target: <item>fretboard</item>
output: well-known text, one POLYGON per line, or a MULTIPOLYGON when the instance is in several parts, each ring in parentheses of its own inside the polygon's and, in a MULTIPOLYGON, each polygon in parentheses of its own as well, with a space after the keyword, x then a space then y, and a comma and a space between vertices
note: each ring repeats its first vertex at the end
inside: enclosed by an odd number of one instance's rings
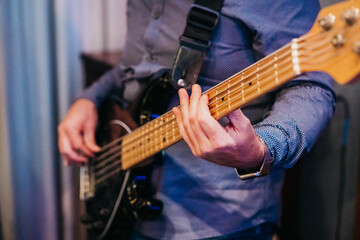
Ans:
MULTIPOLYGON (((258 97, 265 94, 286 82, 300 73, 297 55, 297 44, 294 40, 291 44, 286 45, 280 49, 215 86, 202 94, 208 94, 210 112, 213 117, 218 120, 233 111, 243 106, 258 97)), ((170 111, 140 127, 131 133, 123 137, 122 146, 122 169, 127 169, 138 164, 169 146, 181 140, 181 136, 174 114, 170 111)))

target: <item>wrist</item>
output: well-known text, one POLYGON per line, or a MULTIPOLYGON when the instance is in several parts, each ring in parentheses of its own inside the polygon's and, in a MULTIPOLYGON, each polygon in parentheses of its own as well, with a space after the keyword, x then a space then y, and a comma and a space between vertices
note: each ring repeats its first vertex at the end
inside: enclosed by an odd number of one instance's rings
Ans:
POLYGON ((265 176, 269 174, 271 165, 272 165, 273 159, 273 158, 269 149, 265 143, 263 142, 261 138, 259 138, 261 142, 263 151, 262 152, 262 157, 259 164, 256 167, 250 168, 245 169, 235 168, 235 170, 238 176, 241 180, 244 180, 256 177, 265 176))

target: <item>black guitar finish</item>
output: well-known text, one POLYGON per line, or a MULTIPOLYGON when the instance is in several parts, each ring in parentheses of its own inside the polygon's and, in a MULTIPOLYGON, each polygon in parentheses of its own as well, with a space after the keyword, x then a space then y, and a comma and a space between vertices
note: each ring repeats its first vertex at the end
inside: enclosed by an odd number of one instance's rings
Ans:
POLYGON ((163 114, 166 110, 167 104, 175 92, 168 80, 168 72, 165 72, 161 77, 154 80, 145 88, 139 99, 132 104, 125 110, 120 108, 118 104, 113 104, 110 108, 108 103, 106 108, 101 110, 99 114, 99 123, 107 122, 98 128, 97 135, 98 145, 103 146, 110 142, 116 142, 107 149, 109 154, 105 157, 111 161, 97 161, 103 153, 99 153, 95 158, 90 160, 84 171, 86 177, 80 181, 86 180, 85 188, 91 191, 83 193, 86 203, 86 214, 81 217, 81 222, 87 227, 90 239, 125 239, 129 233, 134 223, 137 219, 146 220, 151 220, 160 215, 162 208, 162 203, 158 200, 152 198, 152 193, 149 181, 151 174, 151 164, 125 171, 120 169, 121 161, 121 141, 121 137, 138 126, 163 114), (112 172, 113 166, 117 166, 116 170, 112 172), (91 192, 92 185, 94 191, 91 192))

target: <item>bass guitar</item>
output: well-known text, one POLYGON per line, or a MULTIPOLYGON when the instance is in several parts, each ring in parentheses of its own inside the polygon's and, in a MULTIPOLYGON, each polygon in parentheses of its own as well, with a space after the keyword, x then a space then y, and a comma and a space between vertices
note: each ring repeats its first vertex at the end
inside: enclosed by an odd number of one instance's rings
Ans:
MULTIPOLYGON (((170 85, 168 75, 165 73, 143 93, 143 98, 126 110, 117 107, 113 112, 121 117, 111 120, 110 142, 102 146, 102 150, 81 169, 80 184, 80 195, 82 200, 86 201, 87 214, 82 219, 89 230, 91 236, 97 239, 112 239, 115 234, 123 237, 135 219, 152 219, 161 213, 162 204, 157 199, 152 199, 145 182, 146 174, 134 174, 137 170, 137 166, 145 164, 150 158, 164 149, 181 140, 180 132, 174 114, 170 112, 160 115, 164 110, 156 104, 163 101, 162 95, 170 96, 174 91, 170 85)), ((269 55, 203 93, 208 95, 210 113, 216 119, 220 119, 234 110, 242 107, 256 98, 277 88, 296 76, 309 71, 322 71, 328 73, 340 84, 354 82, 360 78, 360 21, 359 16, 360 0, 352 0, 339 3, 325 8, 320 12, 314 25, 308 33, 296 39, 269 55)))

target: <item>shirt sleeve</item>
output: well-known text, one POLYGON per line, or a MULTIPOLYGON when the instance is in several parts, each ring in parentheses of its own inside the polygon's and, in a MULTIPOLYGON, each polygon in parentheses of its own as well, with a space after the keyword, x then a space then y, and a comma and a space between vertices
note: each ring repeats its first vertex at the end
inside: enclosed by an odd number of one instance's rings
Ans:
MULTIPOLYGON (((335 106, 335 95, 333 89, 333 79, 328 75, 321 72, 310 72, 296 77, 278 91, 273 105, 264 120, 254 126, 255 131, 268 147, 274 159, 273 165, 278 167, 287 168, 291 167, 300 157, 304 152, 308 152, 313 145, 320 134, 326 127, 330 121, 334 112, 335 106)), ((253 9, 253 11, 247 12, 242 12, 244 8, 238 8, 238 13, 243 22, 249 27, 253 34, 253 46, 254 54, 257 60, 273 52, 289 42, 294 38, 301 36, 310 30, 315 21, 320 8, 318 1, 308 0, 280 0, 275 2, 271 1, 260 0, 258 1, 247 1, 242 3, 250 5, 244 9, 253 9)))
POLYGON ((82 98, 87 99, 93 102, 99 108, 104 99, 111 94, 116 94, 122 92, 122 80, 126 74, 121 65, 118 65, 111 70, 105 73, 100 79, 95 82, 89 87, 79 94, 78 99, 82 98))
MULTIPOLYGON (((268 147, 274 159, 274 166, 289 168, 293 166, 303 153, 309 151, 318 137, 331 120, 335 107, 335 96, 333 91, 327 87, 310 81, 297 81, 297 84, 290 84, 282 89, 277 95, 271 110, 263 121, 254 126, 255 132, 264 142, 268 147)), ((328 78, 330 77, 322 73, 311 73, 310 75, 315 78, 318 77, 328 78)))

